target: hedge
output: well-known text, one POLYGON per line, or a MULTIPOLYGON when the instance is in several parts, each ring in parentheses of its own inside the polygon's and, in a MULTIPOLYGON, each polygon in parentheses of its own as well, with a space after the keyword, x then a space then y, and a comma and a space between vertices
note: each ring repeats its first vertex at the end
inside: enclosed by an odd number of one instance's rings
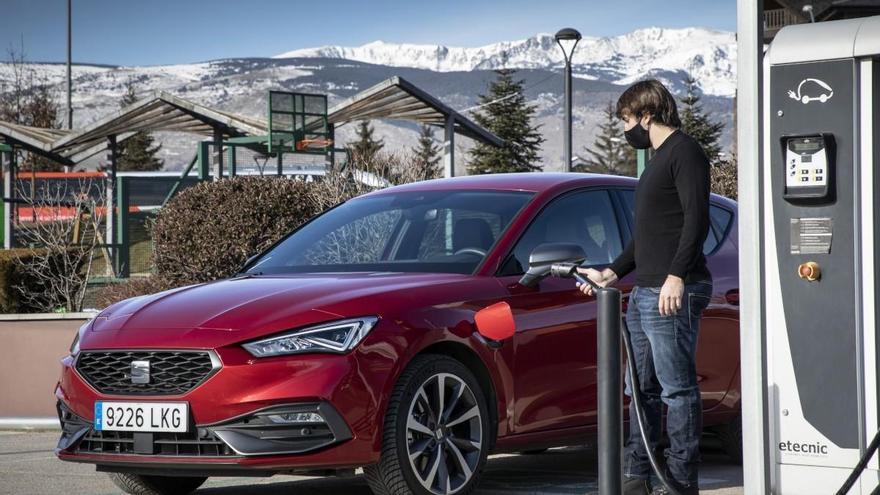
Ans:
POLYGON ((248 176, 202 183, 185 190, 172 199, 158 214, 152 227, 153 248, 153 261, 157 275, 172 287, 215 280, 233 275, 249 257, 260 252, 289 232, 320 212, 313 198, 318 184, 285 178, 248 176))
POLYGON ((28 262, 40 251, 27 248, 16 248, 7 250, 0 250, 0 313, 18 313, 33 312, 37 310, 22 302, 20 293, 16 286, 35 286, 41 282, 37 280, 30 280, 22 268, 24 263, 28 262))

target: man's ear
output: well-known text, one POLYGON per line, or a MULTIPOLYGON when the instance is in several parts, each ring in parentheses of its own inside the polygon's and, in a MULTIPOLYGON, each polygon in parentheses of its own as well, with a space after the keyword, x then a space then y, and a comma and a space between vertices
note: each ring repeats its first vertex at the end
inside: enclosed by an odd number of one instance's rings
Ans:
POLYGON ((651 124, 652 120, 652 115, 649 113, 644 113, 641 119, 640 120, 640 124, 641 124, 643 128, 647 129, 649 124, 651 124))

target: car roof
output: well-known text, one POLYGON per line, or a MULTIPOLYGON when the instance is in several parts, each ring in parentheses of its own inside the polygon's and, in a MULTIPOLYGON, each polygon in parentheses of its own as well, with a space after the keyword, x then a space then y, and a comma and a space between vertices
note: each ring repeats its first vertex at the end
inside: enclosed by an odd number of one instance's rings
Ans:
MULTIPOLYGON (((635 187, 639 180, 635 177, 588 173, 534 172, 524 172, 520 173, 502 173, 462 176, 421 181, 380 189, 359 197, 406 192, 445 190, 479 190, 524 191, 541 193, 567 185, 564 189, 591 186, 614 186, 635 187)), ((716 203, 720 203, 736 211, 737 203, 732 199, 712 193, 711 200, 716 203)))
POLYGON ((637 182, 636 178, 586 173, 526 172, 522 173, 502 173, 464 176, 421 181, 382 189, 368 194, 372 195, 416 191, 439 190, 492 190, 525 191, 540 193, 570 183, 573 187, 589 185, 627 185, 632 186, 637 182))

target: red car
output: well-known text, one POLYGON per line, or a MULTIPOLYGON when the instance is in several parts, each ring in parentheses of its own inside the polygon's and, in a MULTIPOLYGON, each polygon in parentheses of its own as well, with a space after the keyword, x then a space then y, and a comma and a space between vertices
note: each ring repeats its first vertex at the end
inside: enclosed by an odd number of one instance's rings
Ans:
MULTIPOLYGON (((319 215, 246 264, 239 276, 122 301, 106 309, 79 330, 55 391, 63 432, 55 453, 62 460, 95 464, 128 493, 189 493, 213 475, 267 476, 276 473, 331 473, 363 466, 366 478, 376 494, 469 493, 476 485, 489 453, 585 443, 596 431, 596 348, 594 299, 578 291, 573 280, 547 278, 531 289, 519 283, 534 248, 546 242, 579 243, 590 265, 608 265, 631 236, 635 179, 585 174, 528 173, 473 176, 420 182, 381 190, 353 199, 319 215), (518 332, 501 346, 489 346, 474 328, 475 312, 500 300, 510 303, 518 332)), ((719 428, 727 439, 736 436, 739 406, 736 203, 713 195, 710 234, 705 246, 716 292, 702 322, 698 364, 707 428, 719 428)), ((625 277, 618 286, 626 293, 633 283, 625 277)))

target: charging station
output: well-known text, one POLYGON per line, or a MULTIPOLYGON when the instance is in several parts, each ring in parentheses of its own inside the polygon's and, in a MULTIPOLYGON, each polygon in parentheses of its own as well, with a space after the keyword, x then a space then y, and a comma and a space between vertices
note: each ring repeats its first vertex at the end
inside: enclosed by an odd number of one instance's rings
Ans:
MULTIPOLYGON (((880 188, 880 103, 880 16, 791 26, 780 30, 754 71, 740 60, 741 74, 740 126, 754 122, 757 129, 743 129, 740 135, 740 222, 754 221, 755 229, 741 228, 741 291, 751 291, 742 303, 744 453, 762 454, 744 462, 745 492, 804 495, 837 493, 872 444, 880 426, 878 414, 878 318, 877 283, 880 188)), ((880 483, 880 466, 874 456, 847 494, 871 494, 880 483)), ((753 25, 753 9, 741 0, 739 37, 761 32, 757 26, 751 33, 741 27, 753 25)), ((758 40, 739 40, 747 62, 762 50, 758 40)))

